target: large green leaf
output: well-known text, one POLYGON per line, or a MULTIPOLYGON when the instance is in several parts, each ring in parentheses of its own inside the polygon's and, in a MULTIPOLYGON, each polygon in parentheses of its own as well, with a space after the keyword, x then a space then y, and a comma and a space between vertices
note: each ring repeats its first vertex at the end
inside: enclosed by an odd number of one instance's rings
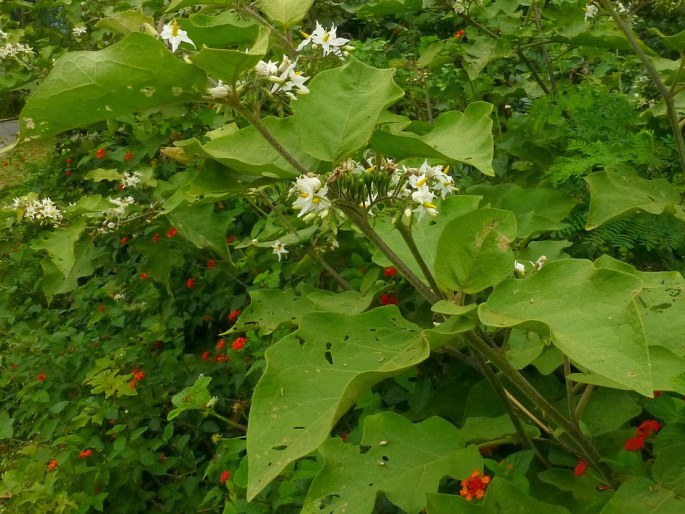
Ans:
POLYGON ((233 331, 243 331, 247 329, 253 329, 256 324, 259 328, 263 334, 269 334, 273 332, 279 327, 285 324, 297 326, 304 315, 315 310, 314 302, 294 290, 288 289, 259 289, 249 292, 251 303, 245 310, 234 327, 233 331))
POLYGON ((445 228, 438 242, 435 263, 436 278, 440 286, 455 291, 459 290, 471 294, 481 291, 498 283, 513 272, 514 258, 510 245, 516 236, 516 219, 510 211, 486 208, 474 211, 451 221, 445 228))
POLYGON ((56 267, 64 276, 68 276, 71 272, 76 262, 75 245, 80 238, 86 227, 85 220, 80 220, 79 222, 73 223, 64 228, 58 228, 52 231, 43 234, 30 245, 32 249, 40 251, 46 251, 49 256, 56 267))
POLYGON ((287 29, 299 22, 306 16, 315 0, 259 0, 259 6, 269 19, 283 26, 287 29))
POLYGON ((310 93, 299 97, 293 106, 303 149, 309 154, 321 160, 337 162, 351 154, 368 143, 381 113, 386 107, 400 98, 404 93, 393 80, 394 69, 379 69, 368 66, 353 58, 349 58, 349 62, 343 66, 319 73, 310 83, 310 93))
POLYGON ((225 213, 215 213, 213 204, 195 206, 182 206, 175 209, 167 215, 172 225, 177 228, 181 236, 193 243, 199 248, 208 248, 225 258, 230 258, 225 240, 227 229, 234 222, 234 217, 225 213))
MULTIPOLYGON (((439 204, 440 213, 438 217, 434 219, 427 217, 411 227, 412 237, 423 259, 431 273, 435 274, 434 267, 437 251, 437 244, 445 228, 451 220, 458 218, 469 212, 476 210, 481 197, 466 195, 456 195, 447 198, 439 204)), ((374 228, 389 247, 409 266, 411 270, 427 284, 420 267, 403 238, 401 234, 389 218, 385 217, 380 217, 374 221, 374 228)), ((391 266, 391 262, 380 251, 376 251, 373 257, 374 262, 382 266, 391 266)))
POLYGON ((666 488, 647 478, 639 477, 623 483, 606 506, 602 509, 601 514, 682 514, 685 510, 685 501, 672 490, 666 488))
POLYGON ((458 429, 442 418, 432 417, 418 424, 413 424, 401 415, 390 412, 386 412, 367 417, 364 423, 363 437, 359 446, 343 443, 339 438, 329 439, 319 449, 324 459, 324 467, 313 481, 302 509, 303 514, 367 514, 373 511, 377 495, 382 494, 403 511, 409 513, 419 513, 426 505, 426 493, 435 493, 442 478, 448 476, 458 479, 465 479, 476 469, 482 468, 482 458, 474 445, 464 448, 465 442, 458 429))
POLYGON ((265 54, 268 49, 269 35, 269 29, 260 26, 259 35, 254 43, 247 51, 218 49, 204 47, 196 54, 190 58, 193 63, 204 71, 213 78, 222 80, 227 84, 232 84, 238 81, 241 74, 248 70, 252 69, 261 59, 265 54))
POLYGON ((141 9, 133 9, 131 10, 119 11, 115 12, 108 16, 99 20, 95 25, 95 29, 107 29, 122 34, 126 34, 140 31, 141 26, 144 22, 152 25, 155 19, 143 13, 141 9))
POLYGON ((605 255, 596 260, 595 266, 614 269, 635 275, 643 282, 643 288, 636 297, 636 305, 642 321, 647 340, 649 346, 659 346, 663 347, 679 357, 685 357, 685 339, 682 335, 685 331, 685 280, 679 272, 640 272, 632 266, 605 255))
MULTIPOLYGON (((254 127, 250 126, 238 131, 217 137, 202 146, 203 151, 212 158, 234 170, 247 175, 254 175, 275 178, 293 178, 299 175, 298 171, 264 139, 254 127)), ((295 127, 293 118, 279 118, 269 117, 262 120, 265 125, 275 137, 290 153, 311 170, 315 170, 319 162, 303 152, 295 127)))
POLYGON ((608 170, 594 173, 586 177, 591 192, 591 200, 586 229, 591 230, 617 218, 642 211, 654 214, 659 214, 665 211, 674 212, 679 219, 685 221, 685 214, 680 203, 680 193, 666 179, 657 179, 647 180, 640 177, 634 171, 626 169, 618 170, 608 170))
POLYGON ((561 221, 566 218, 576 204, 569 196, 557 190, 542 188, 524 189, 514 184, 502 184, 493 186, 485 185, 480 185, 469 189, 469 193, 483 196, 482 205, 513 211, 517 221, 517 237, 521 239, 528 238, 542 233, 561 229, 567 226, 561 221))
POLYGON ((497 286, 486 301, 478 307, 481 322, 493 327, 510 327, 519 326, 549 333, 552 343, 581 367, 650 397, 653 390, 646 338, 634 299, 642 288, 642 280, 627 273, 596 267, 589 261, 566 259, 549 263, 526 280, 508 279, 497 286))
POLYGON ((677 423, 664 426, 658 435, 654 443, 654 453, 655 459, 652 471, 654 479, 662 485, 672 490, 682 498, 685 494, 685 425, 677 423))
POLYGON ((249 459, 249 480, 247 496, 252 499, 291 462, 315 450, 325 441, 336 422, 355 402, 359 396, 376 383, 426 359, 430 353, 427 343, 421 338, 419 328, 403 319, 398 309, 393 306, 373 310, 363 314, 353 315, 314 312, 304 315, 297 331, 282 339, 266 351, 266 369, 254 392, 248 427, 247 444, 249 459))
POLYGON ((181 28, 187 32, 188 36, 200 50, 204 46, 212 48, 221 48, 237 45, 241 47, 252 46, 261 30, 266 27, 261 27, 253 21, 240 16, 232 11, 226 11, 216 16, 212 16, 201 14, 197 14, 189 18, 180 21, 181 28))
POLYGON ((160 40, 143 33, 131 33, 121 41, 103 50, 74 52, 66 54, 57 60, 49 75, 29 98, 20 116, 20 136, 22 140, 29 137, 53 135, 72 128, 81 127, 120 115, 201 98, 207 84, 206 77, 200 70, 183 62, 172 54, 160 40))
POLYGON ((561 506, 548 504, 533 497, 510 481, 495 476, 488 486, 482 503, 469 502, 460 496, 443 494, 427 494, 427 509, 430 514, 558 514, 569 514, 568 510, 561 506))
POLYGON ((438 159, 448 162, 457 161, 470 165, 487 175, 495 175, 492 167, 493 153, 492 121, 490 117, 493 106, 485 102, 474 102, 468 106, 464 112, 454 111, 445 112, 436 119, 433 129, 425 134, 419 135, 409 131, 397 130, 379 130, 374 133, 371 143, 373 147, 381 153, 399 160, 408 157, 420 157, 438 159))

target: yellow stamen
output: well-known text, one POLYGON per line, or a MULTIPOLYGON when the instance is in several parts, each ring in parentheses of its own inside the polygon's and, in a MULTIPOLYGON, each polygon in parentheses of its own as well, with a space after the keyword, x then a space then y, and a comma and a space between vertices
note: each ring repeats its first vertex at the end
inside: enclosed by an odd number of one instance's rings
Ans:
POLYGON ((319 202, 320 204, 320 198, 316 197, 314 197, 312 201, 312 203, 318 204, 319 202))
POLYGON ((173 37, 177 37, 178 35, 179 26, 175 19, 174 21, 173 19, 171 26, 171 30, 172 34, 173 37))
POLYGON ((417 188, 420 187, 422 187, 427 181, 427 177, 424 176, 422 179, 417 182, 417 188))
POLYGON ((302 36, 306 39, 310 39, 310 35, 303 31, 300 32, 302 36))
POLYGON ((429 202, 424 202, 423 204, 424 208, 429 209, 436 209, 436 206, 433 204, 429 202))
POLYGON ((329 42, 328 41, 330 38, 330 34, 329 32, 325 32, 325 34, 322 39, 324 43, 325 42, 329 42))
POLYGON ((306 198, 310 195, 309 194, 305 192, 301 192, 300 195, 301 198, 306 198))

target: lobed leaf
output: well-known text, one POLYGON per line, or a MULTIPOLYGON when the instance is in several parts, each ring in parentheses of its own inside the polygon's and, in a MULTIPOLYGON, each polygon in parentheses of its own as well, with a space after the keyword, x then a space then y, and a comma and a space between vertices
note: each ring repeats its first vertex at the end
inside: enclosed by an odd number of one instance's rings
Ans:
POLYGON ((357 398, 375 384, 425 360, 429 354, 428 344, 421 338, 419 327, 404 320, 395 306, 376 309, 362 314, 352 315, 316 312, 305 314, 298 330, 280 340, 266 351, 266 369, 254 392, 248 425, 247 444, 249 467, 248 499, 252 499, 290 463, 316 449, 325 441, 336 422, 355 402, 357 398))

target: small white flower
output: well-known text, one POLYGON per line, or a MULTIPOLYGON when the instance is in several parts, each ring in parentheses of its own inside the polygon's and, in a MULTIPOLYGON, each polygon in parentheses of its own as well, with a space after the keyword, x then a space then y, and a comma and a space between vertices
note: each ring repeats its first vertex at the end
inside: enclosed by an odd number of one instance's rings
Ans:
POLYGON ((212 98, 219 99, 223 99, 227 97, 230 93, 230 86, 225 85, 220 79, 216 85, 216 86, 207 89, 207 91, 212 98))
MULTIPOLYGON (((269 81, 273 82, 270 92, 275 93, 284 92, 290 99, 297 99, 293 92, 300 94, 305 94, 309 93, 309 89, 304 84, 309 78, 301 74, 301 72, 295 70, 297 59, 293 62, 284 54, 282 63, 277 67, 276 72, 265 76, 269 81)), ((269 63, 265 63, 265 67, 269 67, 269 63)))
POLYGON ((584 8, 585 14, 584 19, 585 23, 588 23, 590 19, 594 18, 597 14, 599 10, 597 6, 595 4, 589 3, 584 8))
POLYGON ((131 173, 125 173, 122 178, 122 182, 119 185, 123 188, 131 187, 134 188, 138 185, 137 184, 141 182, 141 176, 139 172, 133 172, 131 173))
POLYGON ((281 257, 289 252, 285 247, 285 245, 279 241, 275 241, 273 245, 272 244, 273 249, 273 253, 277 255, 278 257, 279 262, 281 261, 281 257))
POLYGON ((297 46, 297 51, 300 51, 311 43, 315 46, 321 46, 324 57, 332 53, 339 57, 343 56, 342 48, 350 41, 348 39, 337 37, 337 28, 333 23, 328 31, 316 20, 316 27, 311 36, 303 31, 304 40, 297 46))
POLYGON ((72 35, 77 38, 83 35, 87 32, 87 28, 82 26, 80 27, 74 27, 72 30, 72 35))
POLYGON ((514 268, 515 272, 522 276, 524 276, 526 272, 526 269, 524 264, 516 260, 515 260, 514 264, 514 268))
POLYGON ((466 12, 466 8, 461 0, 458 0, 454 2, 453 6, 453 10, 454 10, 456 14, 462 14, 466 12))
POLYGON ((197 48, 193 42, 188 36, 186 31, 181 30, 175 19, 169 24, 165 24, 160 34, 161 38, 170 43, 172 52, 176 52, 181 42, 186 42, 197 48))
POLYGON ((298 196, 293 204, 293 208, 300 211, 297 217, 304 217, 308 221, 318 216, 325 217, 328 213, 331 203, 327 196, 328 189, 327 186, 322 186, 320 179, 316 176, 301 175, 296 181, 295 185, 290 189, 290 193, 298 196), (310 213, 314 216, 307 217, 310 213))
POLYGON ((254 67, 258 75, 267 77, 278 74, 278 64, 271 61, 266 62, 261 59, 258 64, 254 67))
POLYGON ((531 262, 531 266, 532 264, 538 272, 544 265, 547 261, 547 257, 545 255, 541 255, 535 262, 531 262))
POLYGON ((412 193, 412 200, 418 203, 420 205, 412 211, 418 214, 417 220, 419 221, 427 214, 432 217, 435 217, 438 213, 436 206, 432 203, 435 196, 426 185, 420 187, 412 193))

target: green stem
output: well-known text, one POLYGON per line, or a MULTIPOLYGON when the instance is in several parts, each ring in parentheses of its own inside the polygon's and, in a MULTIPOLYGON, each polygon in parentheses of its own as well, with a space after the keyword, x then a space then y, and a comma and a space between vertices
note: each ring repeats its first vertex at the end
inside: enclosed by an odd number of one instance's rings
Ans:
MULTIPOLYGON (((556 97, 557 89, 551 61, 545 45, 541 45, 541 49, 548 73, 550 83, 550 87, 552 95, 556 97)), ((539 7, 537 2, 534 2, 533 6, 534 12, 534 18, 536 27, 538 32, 542 32, 541 24, 540 19, 540 12, 539 7)))
POLYGON ((666 106, 667 114, 675 139, 682 172, 685 173, 685 141, 680 127, 678 115, 675 105, 673 96, 661 79, 659 74, 641 45, 630 26, 613 7, 609 0, 599 0, 601 5, 612 17, 618 26, 624 33, 633 49, 642 63, 648 75, 649 75, 664 101, 666 106))
POLYGON ((365 212, 361 212, 354 206, 350 205, 338 204, 343 212, 361 231, 391 262, 396 268, 405 278, 429 303, 433 304, 440 300, 440 297, 429 288, 423 282, 387 244, 383 240, 368 222, 368 218, 365 212))
POLYGON ((589 402, 595 387, 594 385, 587 385, 576 407, 575 415, 578 420, 582 415, 589 402))
POLYGON ((508 414, 514 426, 519 437, 535 454, 538 459, 545 467, 550 468, 550 464, 534 443, 525 429, 521 420, 514 410, 499 379, 489 366, 478 351, 472 350, 472 353, 482 372, 494 389, 504 404, 508 414))
POLYGON ((576 407, 575 394, 573 390, 573 386, 569 377, 571 373, 571 366, 570 361, 567 356, 564 356, 564 377, 566 388, 567 401, 569 413, 569 420, 574 426, 578 427, 578 420, 576 414, 576 407))
POLYGON ((611 479, 608 469, 601 463, 601 456, 592 443, 585 435, 566 418, 515 369, 511 366, 504 356, 484 339, 485 335, 481 335, 475 332, 470 332, 465 335, 472 348, 484 356, 488 360, 526 397, 550 420, 563 430, 571 440, 578 448, 589 465, 596 469, 609 484, 618 485, 611 479))
POLYGON ((442 296, 441 291, 436 281, 417 247, 411 232, 411 227, 404 224, 400 218, 395 225, 409 249, 412 255, 418 264, 421 270, 433 291, 437 295, 442 296))
POLYGON ((309 170, 281 144, 260 118, 244 107, 243 107, 238 98, 233 97, 229 104, 237 113, 250 123, 271 146, 293 166, 296 170, 302 174, 309 174, 309 170))
POLYGON ((267 20, 251 8, 247 6, 234 5, 233 8, 237 11, 246 15, 252 18, 260 24, 268 28, 272 35, 280 42, 282 46, 286 48, 290 58, 296 57, 297 51, 290 41, 284 36, 267 20))
POLYGON ((206 411, 211 415, 223 421, 233 427, 245 432, 248 430, 246 426, 234 421, 229 418, 223 416, 210 409, 210 410, 206 411))

